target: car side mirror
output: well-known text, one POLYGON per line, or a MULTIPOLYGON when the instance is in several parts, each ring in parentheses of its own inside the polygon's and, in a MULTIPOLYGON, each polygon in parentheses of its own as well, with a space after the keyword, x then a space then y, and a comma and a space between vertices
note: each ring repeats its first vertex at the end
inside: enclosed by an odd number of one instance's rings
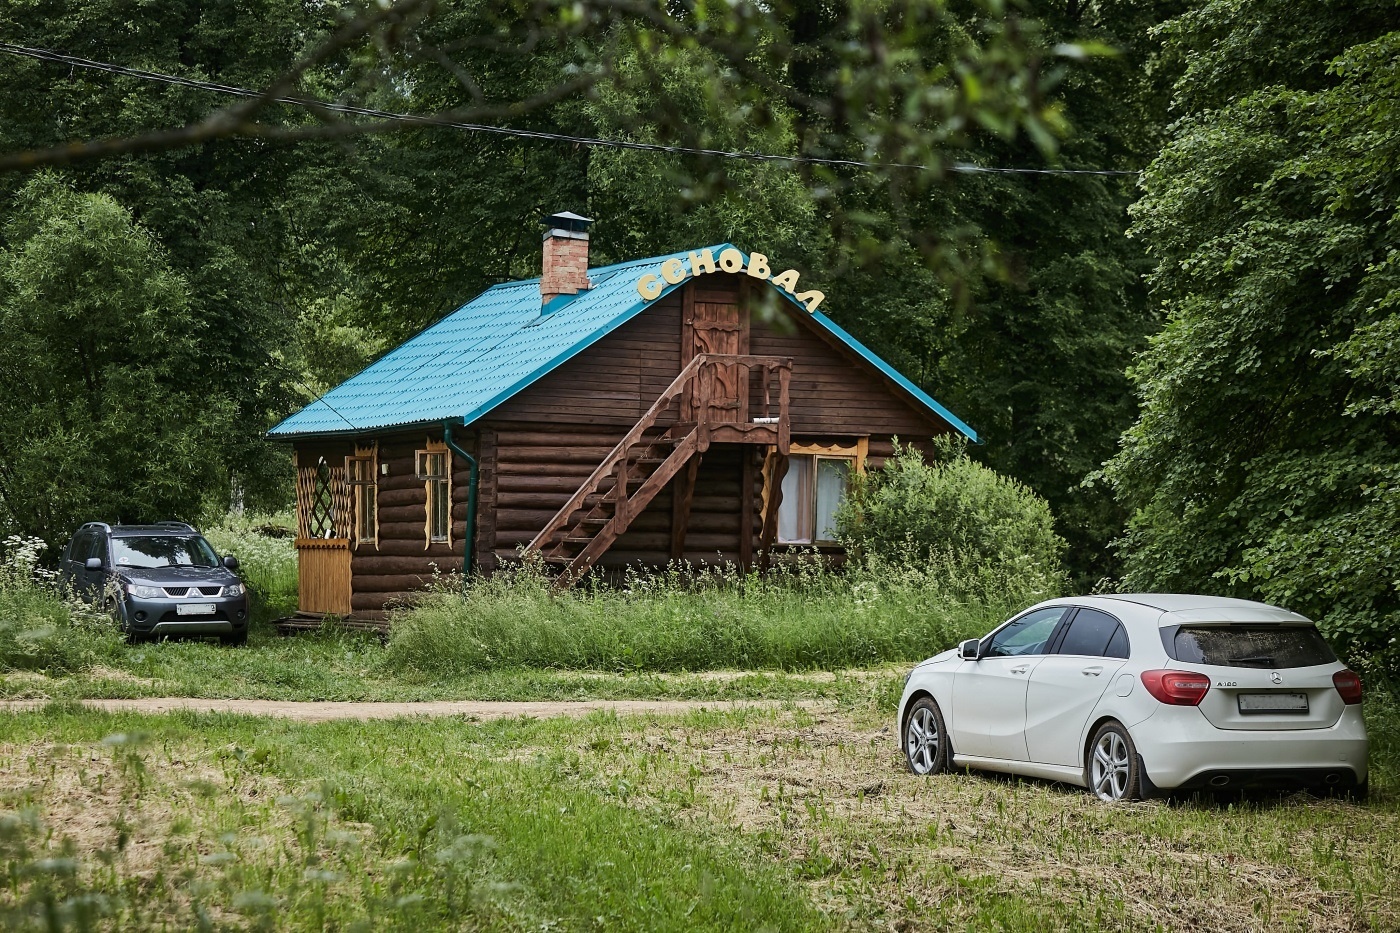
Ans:
POLYGON ((222 560, 223 565, 230 570, 237 570, 239 567, 239 562, 235 555, 227 555, 222 560))
POLYGON ((958 652, 960 659, 965 660, 978 660, 980 656, 980 639, 969 639, 962 642, 959 647, 958 652))
POLYGON ((103 569, 103 562, 101 558, 95 557, 90 557, 86 559, 84 566, 87 571, 98 571, 103 569))

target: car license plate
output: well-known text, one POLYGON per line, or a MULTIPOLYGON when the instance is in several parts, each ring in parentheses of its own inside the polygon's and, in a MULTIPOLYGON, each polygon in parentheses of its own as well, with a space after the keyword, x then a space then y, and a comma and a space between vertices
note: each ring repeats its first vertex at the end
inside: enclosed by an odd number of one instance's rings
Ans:
POLYGON ((1238 699, 1239 710, 1242 714, 1257 713, 1306 713, 1308 709, 1308 699, 1305 693, 1269 693, 1267 694, 1239 694, 1238 699))
POLYGON ((210 615, 214 613, 217 607, 214 604, 202 603, 204 604, 179 604, 176 608, 177 615, 210 615))

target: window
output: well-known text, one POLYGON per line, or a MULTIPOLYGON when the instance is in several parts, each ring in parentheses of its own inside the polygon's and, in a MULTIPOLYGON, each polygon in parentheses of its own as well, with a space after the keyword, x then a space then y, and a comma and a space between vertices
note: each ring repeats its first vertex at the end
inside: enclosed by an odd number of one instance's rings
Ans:
POLYGON ((835 544, 836 529, 835 514, 845 494, 855 458, 804 454, 790 456, 787 472, 782 479, 782 499, 779 507, 777 537, 779 544, 835 544))
POLYGON ((1071 621, 1056 653, 1063 655, 1128 658, 1128 645, 1126 633, 1119 621, 1107 613, 1092 609, 1079 609, 1071 621))
POLYGON ((1041 654, 1065 611, 1065 607, 1051 607, 1031 612, 1005 626, 993 635, 990 647, 986 653, 986 657, 1002 657, 1041 654))
POLYGON ((1242 666, 1272 668, 1294 668, 1334 663, 1336 657, 1317 629, 1309 625, 1222 624, 1213 626, 1197 625, 1181 627, 1171 640, 1171 653, 1176 661, 1216 666, 1242 666))
POLYGON ((451 527, 451 513, 450 456, 444 444, 416 452, 418 478, 424 480, 426 489, 426 544, 450 541, 451 527))
POLYGON ((111 540, 115 566, 142 569, 152 569, 170 567, 189 567, 212 568, 220 565, 220 561, 210 545, 200 536, 133 536, 129 537, 115 537, 111 540))
POLYGON ((355 543, 378 543, 377 526, 377 485, 375 448, 357 448, 355 456, 346 458, 346 473, 354 500, 354 510, 352 536, 355 543))
POLYGON ((81 563, 86 560, 87 552, 91 532, 85 531, 79 531, 74 537, 70 543, 67 556, 68 560, 81 563))

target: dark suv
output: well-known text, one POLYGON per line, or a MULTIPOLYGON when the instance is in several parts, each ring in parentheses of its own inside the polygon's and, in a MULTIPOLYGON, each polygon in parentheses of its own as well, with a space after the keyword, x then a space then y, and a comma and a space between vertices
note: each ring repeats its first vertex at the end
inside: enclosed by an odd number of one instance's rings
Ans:
POLYGON ((176 635, 219 637, 224 644, 243 644, 247 639, 248 603, 245 586, 233 572, 239 564, 232 554, 221 559, 193 526, 178 522, 164 522, 153 525, 113 526, 103 523, 87 523, 77 531, 64 556, 61 569, 64 581, 76 593, 98 600, 118 621, 131 640, 176 635))

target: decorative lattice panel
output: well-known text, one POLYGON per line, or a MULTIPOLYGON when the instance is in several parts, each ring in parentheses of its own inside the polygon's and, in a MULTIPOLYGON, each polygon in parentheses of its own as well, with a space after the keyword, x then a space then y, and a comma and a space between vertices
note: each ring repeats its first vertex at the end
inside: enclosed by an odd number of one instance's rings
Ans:
POLYGON ((332 505, 330 516, 334 537, 349 539, 353 534, 354 498, 352 489, 343 466, 329 469, 328 487, 332 505))
POLYGON ((329 538, 346 536, 338 533, 338 512, 349 516, 348 507, 341 506, 337 499, 337 487, 343 488, 348 497, 348 487, 344 481, 343 471, 331 467, 323 457, 313 466, 299 467, 297 473, 297 504, 298 536, 302 538, 329 538))

